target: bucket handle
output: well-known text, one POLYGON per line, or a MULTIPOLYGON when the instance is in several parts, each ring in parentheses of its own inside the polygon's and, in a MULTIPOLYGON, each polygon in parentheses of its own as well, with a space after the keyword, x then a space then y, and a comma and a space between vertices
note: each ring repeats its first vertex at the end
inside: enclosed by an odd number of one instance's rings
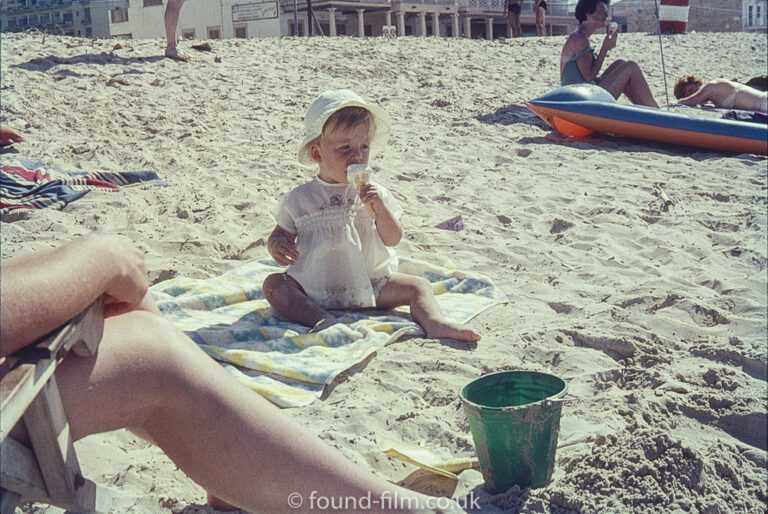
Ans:
POLYGON ((565 397, 559 398, 545 399, 543 403, 546 404, 550 402, 555 403, 562 403, 574 401, 578 401, 580 398, 576 396, 569 393, 564 396, 565 397))

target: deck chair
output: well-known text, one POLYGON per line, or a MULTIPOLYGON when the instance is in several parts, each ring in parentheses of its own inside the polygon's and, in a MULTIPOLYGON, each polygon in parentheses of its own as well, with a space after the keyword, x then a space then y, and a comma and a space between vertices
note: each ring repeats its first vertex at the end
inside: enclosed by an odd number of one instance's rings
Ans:
POLYGON ((104 316, 104 298, 96 301, 70 322, 38 342, 25 348, 6 358, 10 369, 0 381, 0 513, 13 513, 19 501, 38 501, 79 513, 106 512, 111 502, 111 493, 82 476, 53 372, 70 350, 80 355, 94 355, 102 336, 104 316), (31 449, 6 436, 22 418, 29 434, 31 449))

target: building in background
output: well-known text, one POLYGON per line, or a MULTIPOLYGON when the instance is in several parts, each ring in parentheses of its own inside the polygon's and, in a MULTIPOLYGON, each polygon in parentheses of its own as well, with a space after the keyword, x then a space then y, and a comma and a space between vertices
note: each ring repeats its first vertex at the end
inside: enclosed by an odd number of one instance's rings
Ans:
MULTIPOLYGON (((17 31, 29 29, 37 29, 53 33, 73 36, 107 38, 111 37, 140 39, 165 37, 164 18, 166 0, 3 0, 0 10, 0 27, 2 31, 17 31)), ((193 39, 207 39, 281 36, 281 26, 277 0, 187 0, 181 12, 177 28, 180 38, 193 39)))
POLYGON ((93 37, 92 19, 90 9, 91 0, 3 0, 0 10, 0 28, 3 32, 10 31, 21 31, 29 29, 38 29, 56 34, 72 36, 93 37))
POLYGON ((768 29, 768 21, 766 15, 766 7, 768 2, 765 0, 744 0, 742 7, 742 26, 744 31, 755 32, 766 32, 768 29))
MULTIPOLYGON (((503 14, 504 0, 311 0, 313 16, 312 34, 329 36, 359 36, 404 35, 495 39, 511 36, 511 31, 503 14)), ((0 30, 7 31, 37 29, 59 34, 84 37, 161 38, 165 37, 163 17, 167 0, 2 0, 0 11, 0 30)), ((288 36, 309 34, 308 0, 186 0, 177 27, 179 39, 208 39, 288 36)), ((690 0, 687 31, 766 31, 766 0, 690 0)), ((622 32, 657 32, 656 0, 620 0, 610 6, 622 32)), ((549 0, 545 26, 550 35, 564 35, 575 29, 577 24, 572 12, 575 2, 567 0, 549 0)), ((525 0, 521 20, 524 36, 535 36, 532 0, 525 0)))
MULTIPOLYGON (((512 36, 503 12, 505 0, 317 0, 312 3, 313 21, 312 34, 331 36, 343 35, 360 36, 402 35, 481 38, 492 39, 512 36)), ((0 9, 3 31, 37 29, 60 34, 86 37, 151 38, 164 38, 164 13, 166 0, 6 0, 0 9)), ((310 32, 306 0, 186 0, 179 19, 178 30, 180 39, 206 39, 306 35, 310 32)), ((577 25, 569 10, 567 0, 549 0, 546 24, 549 34, 565 34, 577 25)), ((521 21, 525 35, 535 35, 532 0, 527 0, 521 21)))
MULTIPOLYGON (((341 0, 313 0, 311 4, 315 22, 312 33, 326 35, 378 36, 387 34, 398 35, 481 38, 492 39, 511 37, 511 30, 503 14, 504 0, 341 0)), ((279 0, 285 23, 284 34, 303 35, 308 34, 307 0, 295 0, 296 17, 294 14, 294 0, 279 0)), ((576 27, 576 21, 568 12, 567 0, 552 0, 548 2, 547 29, 550 34, 565 34, 576 27)), ((535 35, 534 18, 532 10, 533 0, 528 0, 524 6, 529 10, 522 12, 521 21, 525 35, 535 35)))
MULTIPOLYGON (((259 1, 237 0, 187 0, 181 11, 177 28, 179 39, 209 39, 281 36, 277 0, 259 1)), ((142 39, 165 37, 164 18, 166 0, 92 0, 91 13, 93 20, 93 37, 112 37, 142 39)))
MULTIPOLYGON (((738 32, 743 30, 742 17, 742 5, 751 2, 756 4, 757 0, 690 0, 686 32, 738 32)), ((655 13, 658 0, 621 0, 609 5, 613 16, 621 26, 623 32, 639 32, 654 33, 658 32, 658 23, 655 13)), ((765 0, 761 0, 764 5, 765 0)))

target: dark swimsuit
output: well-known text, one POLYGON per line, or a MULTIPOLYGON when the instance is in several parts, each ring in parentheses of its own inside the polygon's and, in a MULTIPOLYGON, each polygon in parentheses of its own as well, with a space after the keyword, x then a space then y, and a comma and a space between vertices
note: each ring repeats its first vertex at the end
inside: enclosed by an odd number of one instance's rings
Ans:
POLYGON ((546 13, 547 8, 547 4, 546 1, 541 1, 543 2, 540 2, 538 7, 541 8, 543 8, 546 13))
POLYGON ((584 55, 589 52, 591 52, 592 63, 596 59, 594 51, 591 46, 587 46, 586 48, 572 57, 565 65, 561 77, 561 84, 562 86, 574 84, 586 83, 588 82, 583 76, 580 70, 579 70, 577 61, 584 55))
POLYGON ((511 4, 509 7, 509 12, 513 14, 520 14, 521 10, 521 8, 519 4, 511 4))

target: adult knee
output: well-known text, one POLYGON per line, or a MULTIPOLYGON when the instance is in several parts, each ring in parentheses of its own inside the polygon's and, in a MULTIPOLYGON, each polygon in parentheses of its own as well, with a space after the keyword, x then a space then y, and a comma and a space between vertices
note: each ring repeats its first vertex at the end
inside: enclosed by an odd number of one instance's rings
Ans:
POLYGON ((108 330, 111 339, 117 341, 113 346, 113 351, 122 355, 126 359, 130 359, 139 354, 147 357, 149 361, 157 365, 163 363, 172 363, 185 354, 187 350, 196 346, 194 342, 162 315, 145 311, 133 311, 123 315, 107 319, 105 326, 105 337, 108 330))
POLYGON ((625 68, 633 75, 641 74, 642 76, 642 70, 638 64, 634 61, 625 61, 624 64, 625 68))

